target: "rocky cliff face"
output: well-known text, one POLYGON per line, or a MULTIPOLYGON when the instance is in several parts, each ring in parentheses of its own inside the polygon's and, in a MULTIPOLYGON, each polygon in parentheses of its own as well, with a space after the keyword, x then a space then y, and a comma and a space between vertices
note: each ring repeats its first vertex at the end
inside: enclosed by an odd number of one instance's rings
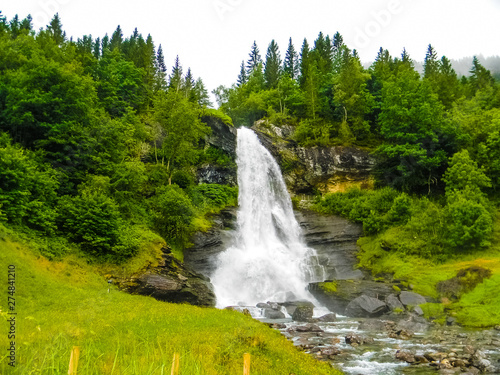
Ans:
POLYGON ((186 265, 197 272, 209 277, 211 276, 217 265, 216 262, 218 254, 224 251, 230 246, 233 239, 234 230, 236 225, 236 207, 230 207, 223 210, 218 214, 212 217, 213 226, 206 232, 196 232, 190 240, 193 246, 184 250, 184 261, 186 265))
POLYGON ((324 192, 344 191, 351 186, 370 187, 374 184, 370 175, 376 160, 367 152, 358 148, 341 146, 329 147, 302 147, 292 140, 293 127, 285 125, 280 128, 264 121, 258 121, 252 128, 258 135, 262 143, 273 155, 280 164, 286 182, 290 191, 296 194, 309 194, 317 190, 324 192))
MULTIPOLYGON (((201 119, 211 128, 212 132, 205 140, 206 146, 211 146, 223 152, 231 158, 233 162, 236 160, 236 129, 226 124, 218 118, 210 116, 205 116, 201 119)), ((207 164, 200 167, 197 172, 197 177, 198 183, 202 183, 221 184, 233 186, 237 186, 237 172, 235 163, 230 163, 232 165, 219 165, 207 164)))
MULTIPOLYGON (((277 127, 262 120, 255 123, 252 128, 258 135, 262 144, 271 152, 280 165, 289 190, 293 194, 310 194, 317 191, 324 192, 344 191, 352 186, 371 187, 373 183, 371 172, 375 164, 375 159, 367 152, 358 148, 341 146, 329 147, 300 147, 292 138, 294 127, 287 125, 277 127)), ((215 117, 206 116, 201 119, 212 129, 212 134, 205 139, 206 144, 223 151, 236 161, 236 128, 227 125, 215 117)), ((235 166, 220 166, 207 164, 198 169, 198 183, 213 183, 233 185, 237 185, 237 172, 235 166)))

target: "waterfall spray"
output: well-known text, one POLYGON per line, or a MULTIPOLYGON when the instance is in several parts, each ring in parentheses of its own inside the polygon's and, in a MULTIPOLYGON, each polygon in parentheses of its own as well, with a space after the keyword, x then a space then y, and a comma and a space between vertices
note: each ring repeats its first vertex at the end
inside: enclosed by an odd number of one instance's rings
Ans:
POLYGON ((315 252, 304 244, 300 235, 301 231, 293 212, 292 203, 278 165, 267 149, 261 145, 256 134, 247 128, 238 129, 237 144, 237 157, 239 189, 237 223, 238 225, 234 241, 234 245, 219 255, 217 268, 211 278, 217 297, 217 307, 233 305, 254 305, 259 302, 295 300, 315 300, 306 289, 309 282, 322 281, 322 267, 314 266, 315 252))

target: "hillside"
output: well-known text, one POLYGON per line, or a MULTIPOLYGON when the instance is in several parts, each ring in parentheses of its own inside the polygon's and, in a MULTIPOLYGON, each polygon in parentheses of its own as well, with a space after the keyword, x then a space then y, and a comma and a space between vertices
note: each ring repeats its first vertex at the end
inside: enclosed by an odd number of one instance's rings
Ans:
MULTIPOLYGON (((238 312, 159 302, 150 297, 134 296, 118 291, 113 285, 109 293, 106 278, 101 274, 105 267, 88 265, 85 261, 77 257, 70 257, 53 263, 42 256, 35 254, 30 246, 15 240, 11 232, 0 226, 0 263, 5 271, 7 265, 16 265, 16 348, 17 364, 14 370, 8 366, 8 357, 3 356, 0 361, 0 373, 25 374, 29 373, 50 374, 67 372, 71 348, 76 345, 81 347, 81 355, 77 374, 169 374, 174 351, 180 353, 180 374, 234 374, 242 371, 243 353, 251 353, 251 373, 262 374, 339 374, 330 365, 316 361, 306 354, 299 351, 278 332, 238 312)), ((1 315, 6 319, 8 310, 5 297, 1 303, 1 315)), ((7 347, 6 335, 2 335, 0 341, 1 347, 7 347)), ((6 321, 2 318, 2 331, 5 332, 6 321)))

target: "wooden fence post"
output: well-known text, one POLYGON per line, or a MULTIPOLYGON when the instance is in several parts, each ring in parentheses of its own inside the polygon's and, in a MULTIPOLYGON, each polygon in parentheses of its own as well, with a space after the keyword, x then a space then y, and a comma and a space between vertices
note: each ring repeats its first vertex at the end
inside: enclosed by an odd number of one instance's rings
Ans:
POLYGON ((179 353, 174 353, 173 357, 173 361, 171 371, 171 375, 178 375, 179 371, 179 353))
POLYGON ((244 358, 243 375, 250 375, 250 354, 248 353, 244 353, 244 358))
POLYGON ((71 353, 70 360, 69 364, 68 375, 76 375, 77 373, 78 364, 80 352, 80 347, 78 346, 73 346, 71 353))

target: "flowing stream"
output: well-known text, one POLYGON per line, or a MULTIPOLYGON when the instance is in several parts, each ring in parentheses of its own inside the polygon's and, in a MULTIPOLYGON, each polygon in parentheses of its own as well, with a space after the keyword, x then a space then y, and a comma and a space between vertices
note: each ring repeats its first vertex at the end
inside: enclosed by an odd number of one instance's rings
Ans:
POLYGON ((211 277, 217 298, 217 306, 221 307, 238 305, 243 306, 255 306, 258 302, 275 301, 305 300, 314 301, 314 297, 307 291, 308 282, 323 281, 322 267, 318 265, 314 250, 307 247, 301 239, 299 226, 294 216, 292 203, 278 165, 267 149, 261 145, 257 136, 251 129, 240 128, 237 135, 237 156, 239 195, 238 200, 237 228, 234 245, 219 255, 217 269, 211 277))

